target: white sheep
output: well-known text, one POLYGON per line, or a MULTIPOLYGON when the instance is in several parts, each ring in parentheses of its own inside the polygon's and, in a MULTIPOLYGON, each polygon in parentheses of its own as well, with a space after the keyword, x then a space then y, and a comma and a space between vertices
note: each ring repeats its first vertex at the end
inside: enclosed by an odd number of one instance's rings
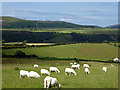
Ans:
POLYGON ((80 64, 76 64, 78 65, 72 65, 71 68, 75 68, 80 70, 80 64))
POLYGON ((50 67, 50 72, 55 72, 58 73, 56 72, 60 73, 60 71, 55 67, 50 67))
POLYGON ((120 62, 119 58, 114 58, 113 61, 116 62, 120 62))
POLYGON ((89 68, 89 65, 87 64, 83 64, 83 67, 88 68, 89 68))
POLYGON ((70 63, 70 65, 73 65, 73 63, 70 63))
POLYGON ((111 64, 111 68, 112 67, 115 65, 111 64))
POLYGON ((76 62, 73 64, 78 64, 76 62))
POLYGON ((20 70, 20 78, 23 77, 28 77, 29 76, 29 72, 24 70, 20 70))
POLYGON ((29 76, 27 77, 32 78, 40 78, 40 76, 37 72, 31 71, 29 72, 29 76))
POLYGON ((45 69, 41 69, 41 75, 44 74, 50 75, 49 71, 45 69))
POLYGON ((104 67, 101 69, 105 72, 107 72, 107 68, 105 67, 104 67))
POLYGON ((36 64, 33 66, 36 68, 39 66, 36 64))
POLYGON ((70 77, 70 74, 74 75, 73 74, 76 76, 77 74, 74 70, 70 68, 66 68, 65 70, 65 74, 66 76, 68 72, 70 77))
POLYGON ((85 73, 87 74, 91 73, 90 72, 88 68, 85 68, 85 73))
POLYGON ((58 83, 56 78, 55 78, 48 76, 46 78, 45 76, 44 83, 44 88, 50 88, 54 87, 54 89, 56 85, 58 87, 56 88, 61 88, 61 84, 58 83))

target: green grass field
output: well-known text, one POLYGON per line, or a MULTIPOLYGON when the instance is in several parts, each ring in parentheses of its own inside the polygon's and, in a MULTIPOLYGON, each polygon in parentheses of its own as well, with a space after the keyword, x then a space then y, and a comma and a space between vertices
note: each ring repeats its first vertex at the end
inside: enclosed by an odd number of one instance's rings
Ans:
POLYGON ((83 28, 79 29, 71 28, 52 28, 38 29, 36 31, 36 28, 31 28, 33 29, 29 28, 23 28, 25 29, 19 28, 15 28, 11 29, 0 29, 1 30, 14 31, 26 31, 39 32, 52 32, 65 33, 72 33, 72 32, 84 34, 118 34, 118 29, 114 29, 104 28, 83 28))
POLYGON ((65 75, 64 70, 65 68, 70 67, 70 62, 75 62, 73 61, 50 61, 46 60, 46 61, 34 59, 28 59, 10 58, 3 58, 3 62, 6 62, 6 64, 3 64, 2 67, 2 88, 43 88, 43 81, 46 75, 42 75, 39 79, 30 78, 32 79, 26 78, 21 78, 20 80, 19 72, 22 69, 30 71, 33 70, 39 73, 40 75, 40 69, 45 68, 45 69, 49 69, 50 66, 55 66, 62 72, 59 74, 53 72, 50 76, 57 78, 58 82, 62 84, 62 88, 118 88, 118 64, 112 64, 115 66, 111 67, 111 63, 106 63, 90 62, 86 62, 81 61, 80 64, 80 70, 74 70, 77 72, 77 76, 71 76, 65 75), (86 63, 90 65, 90 74, 85 74, 84 69, 82 66, 85 63, 86 63), (106 73, 102 71, 102 67, 105 66, 106 66, 108 70, 106 73), (39 65, 39 67, 38 68, 34 68, 33 66, 35 63, 39 65), (17 66, 20 70, 15 70, 15 69, 17 66), (11 61, 11 65, 10 63, 11 61), (23 63, 25 64, 22 64, 23 63))
POLYGON ((20 50, 24 52, 28 55, 30 54, 34 54, 40 57, 49 57, 64 58, 76 58, 81 59, 96 60, 106 61, 107 60, 111 60, 116 57, 118 57, 118 48, 112 45, 104 44, 98 44, 86 43, 83 43, 79 44, 74 44, 66 45, 56 46, 44 47, 26 48, 9 49, 3 49, 3 53, 7 55, 14 55, 16 51, 16 50, 20 50))

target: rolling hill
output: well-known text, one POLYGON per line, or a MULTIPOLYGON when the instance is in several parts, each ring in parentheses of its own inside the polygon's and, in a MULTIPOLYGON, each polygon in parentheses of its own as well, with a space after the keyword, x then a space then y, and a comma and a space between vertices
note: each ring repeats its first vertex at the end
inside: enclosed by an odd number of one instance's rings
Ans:
POLYGON ((1 17, 2 19, 2 28, 96 28, 96 26, 83 25, 79 25, 71 23, 60 21, 42 21, 28 20, 21 19, 13 17, 1 17))
POLYGON ((117 29, 115 28, 120 28, 120 24, 115 24, 117 25, 111 25, 106 27, 106 28, 117 29))

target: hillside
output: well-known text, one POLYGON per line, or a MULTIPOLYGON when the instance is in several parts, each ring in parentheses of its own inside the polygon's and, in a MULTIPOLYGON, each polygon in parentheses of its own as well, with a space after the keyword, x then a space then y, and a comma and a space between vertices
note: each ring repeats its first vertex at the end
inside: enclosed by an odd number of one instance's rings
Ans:
POLYGON ((2 17, 2 27, 5 28, 94 28, 94 26, 83 25, 79 25, 66 22, 60 21, 41 21, 27 20, 17 18, 13 17, 2 17))
POLYGON ((108 28, 115 29, 120 27, 120 24, 115 24, 117 25, 112 25, 105 27, 108 28))

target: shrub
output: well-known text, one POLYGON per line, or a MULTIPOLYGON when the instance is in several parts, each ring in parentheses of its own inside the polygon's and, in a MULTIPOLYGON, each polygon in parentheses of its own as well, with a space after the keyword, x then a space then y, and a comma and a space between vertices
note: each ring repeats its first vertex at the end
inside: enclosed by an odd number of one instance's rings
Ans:
POLYGON ((19 50, 17 50, 15 54, 16 57, 22 57, 26 56, 24 52, 19 50))
POLYGON ((13 68, 16 70, 19 70, 19 68, 17 67, 13 68))

